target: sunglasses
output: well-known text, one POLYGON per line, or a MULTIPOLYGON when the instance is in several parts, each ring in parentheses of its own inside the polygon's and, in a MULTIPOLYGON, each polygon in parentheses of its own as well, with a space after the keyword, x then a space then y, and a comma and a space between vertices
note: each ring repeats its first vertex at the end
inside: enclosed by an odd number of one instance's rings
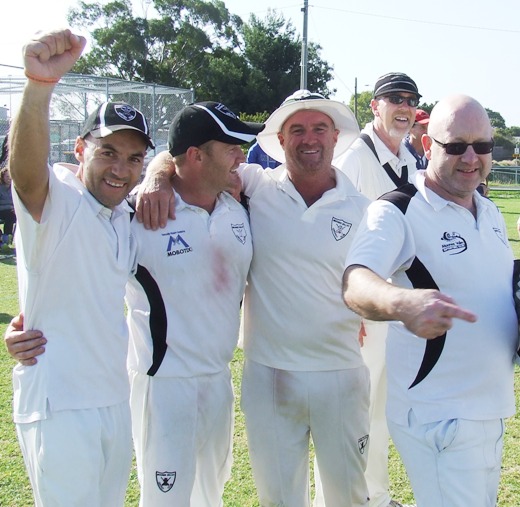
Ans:
POLYGON ((446 151, 447 154, 451 155, 455 155, 459 156, 464 154, 469 146, 472 146, 476 154, 482 155, 491 153, 493 149, 494 145, 494 140, 480 142, 468 143, 461 142, 443 143, 437 140, 432 137, 433 140, 446 151))
POLYGON ((409 107, 417 107, 419 103, 419 99, 415 97, 405 97, 398 95, 387 95, 389 96, 384 96, 384 98, 388 99, 389 102, 396 105, 399 105, 406 101, 409 107))

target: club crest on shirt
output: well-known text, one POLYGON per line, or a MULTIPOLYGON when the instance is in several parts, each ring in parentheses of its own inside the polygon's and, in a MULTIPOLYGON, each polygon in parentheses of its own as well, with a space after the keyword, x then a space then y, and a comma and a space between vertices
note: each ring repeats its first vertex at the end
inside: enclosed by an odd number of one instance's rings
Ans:
POLYGON ((175 231, 177 232, 166 233, 162 235, 168 238, 168 242, 166 251, 168 256, 173 256, 182 254, 190 252, 193 250, 192 248, 183 237, 180 233, 185 233, 185 231, 175 231))
POLYGON ((232 230, 235 236, 242 244, 246 243, 247 234, 244 223, 240 224, 231 224, 232 230))
POLYGON ((358 439, 358 447, 360 454, 364 454, 369 439, 369 435, 366 435, 358 439))
POLYGON ((462 253, 467 250, 467 243, 465 239, 461 237, 460 233, 454 232, 445 232, 441 238, 441 244, 442 252, 451 255, 456 255, 462 253))
POLYGON ((161 491, 165 493, 171 490, 175 482, 176 476, 176 472, 162 472, 156 471, 156 482, 158 487, 161 491))
POLYGON ((352 224, 342 219, 337 218, 332 216, 331 224, 331 228, 334 238, 338 241, 344 238, 349 232, 352 226, 352 224))

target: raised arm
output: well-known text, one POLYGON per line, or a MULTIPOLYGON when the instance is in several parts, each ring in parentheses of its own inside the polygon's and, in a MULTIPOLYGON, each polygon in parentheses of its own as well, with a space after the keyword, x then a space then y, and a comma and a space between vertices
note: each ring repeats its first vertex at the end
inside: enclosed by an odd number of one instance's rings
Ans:
POLYGON ((165 228, 168 218, 175 218, 175 210, 174 197, 171 180, 175 173, 175 164, 173 158, 169 152, 165 151, 158 154, 154 157, 148 166, 146 171, 146 175, 138 190, 136 205, 136 217, 139 222, 143 223, 146 229, 156 230, 160 227, 165 228))
POLYGON ((14 187, 27 209, 36 221, 40 220, 48 189, 49 176, 47 163, 50 145, 49 122, 49 106, 54 88, 59 79, 71 69, 83 51, 86 41, 83 37, 76 35, 66 28, 65 30, 37 34, 23 49, 23 56, 25 72, 28 79, 23 92, 19 108, 10 130, 9 165, 14 187))
POLYGON ((371 320, 382 321, 394 320, 403 322, 406 328, 417 336, 428 339, 432 339, 442 335, 452 327, 454 317, 470 322, 474 322, 478 319, 475 314, 458 306, 452 298, 436 290, 428 289, 408 289, 392 285, 364 266, 352 265, 347 268, 343 277, 343 299, 347 306, 363 317, 371 320))

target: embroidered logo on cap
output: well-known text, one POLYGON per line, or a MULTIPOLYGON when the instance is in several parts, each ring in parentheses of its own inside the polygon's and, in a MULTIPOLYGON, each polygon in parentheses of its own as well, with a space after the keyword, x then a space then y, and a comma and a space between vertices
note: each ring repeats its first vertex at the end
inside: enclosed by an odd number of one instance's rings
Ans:
POLYGON ((114 109, 117 115, 126 121, 129 122, 133 120, 136 117, 137 113, 135 109, 127 104, 123 104, 121 105, 115 105, 114 109))
POLYGON ((224 114, 234 119, 238 119, 238 118, 228 107, 221 103, 219 103, 215 105, 215 109, 224 114))

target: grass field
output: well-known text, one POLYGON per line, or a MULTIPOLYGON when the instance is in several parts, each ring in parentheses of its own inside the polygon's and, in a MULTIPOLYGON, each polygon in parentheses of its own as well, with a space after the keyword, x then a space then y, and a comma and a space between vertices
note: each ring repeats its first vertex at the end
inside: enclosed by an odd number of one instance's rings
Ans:
MULTIPOLYGON (((4 347, 0 344, 0 507, 29 507, 33 505, 30 488, 17 442, 11 416, 11 372, 14 362, 7 355, 4 347)), ((246 443, 243 418, 238 408, 238 401, 242 356, 241 351, 237 350, 232 366, 237 398, 234 459, 232 478, 226 486, 224 501, 225 505, 231 507, 252 507, 259 506, 251 475, 246 443)), ((499 507, 517 507, 520 503, 520 417, 516 416, 507 421, 507 427, 499 501, 499 507)), ((4 335, 6 326, 10 320, 18 311, 15 259, 4 255, 14 253, 5 249, 0 255, 0 337, 4 335)), ((501 191, 492 191, 490 196, 504 214, 508 228, 508 233, 516 258, 520 258, 520 243, 516 229, 516 221, 520 213, 520 193, 501 191)), ((413 503, 413 496, 403 468, 398 457, 392 447, 390 459, 391 487, 394 498, 405 503, 413 503)), ((136 507, 138 503, 138 486, 134 468, 129 484, 126 503, 126 507, 136 507)), ((518 370, 516 376, 517 393, 520 393, 520 374, 518 370)), ((494 259, 483 259, 483 269, 494 259)))

